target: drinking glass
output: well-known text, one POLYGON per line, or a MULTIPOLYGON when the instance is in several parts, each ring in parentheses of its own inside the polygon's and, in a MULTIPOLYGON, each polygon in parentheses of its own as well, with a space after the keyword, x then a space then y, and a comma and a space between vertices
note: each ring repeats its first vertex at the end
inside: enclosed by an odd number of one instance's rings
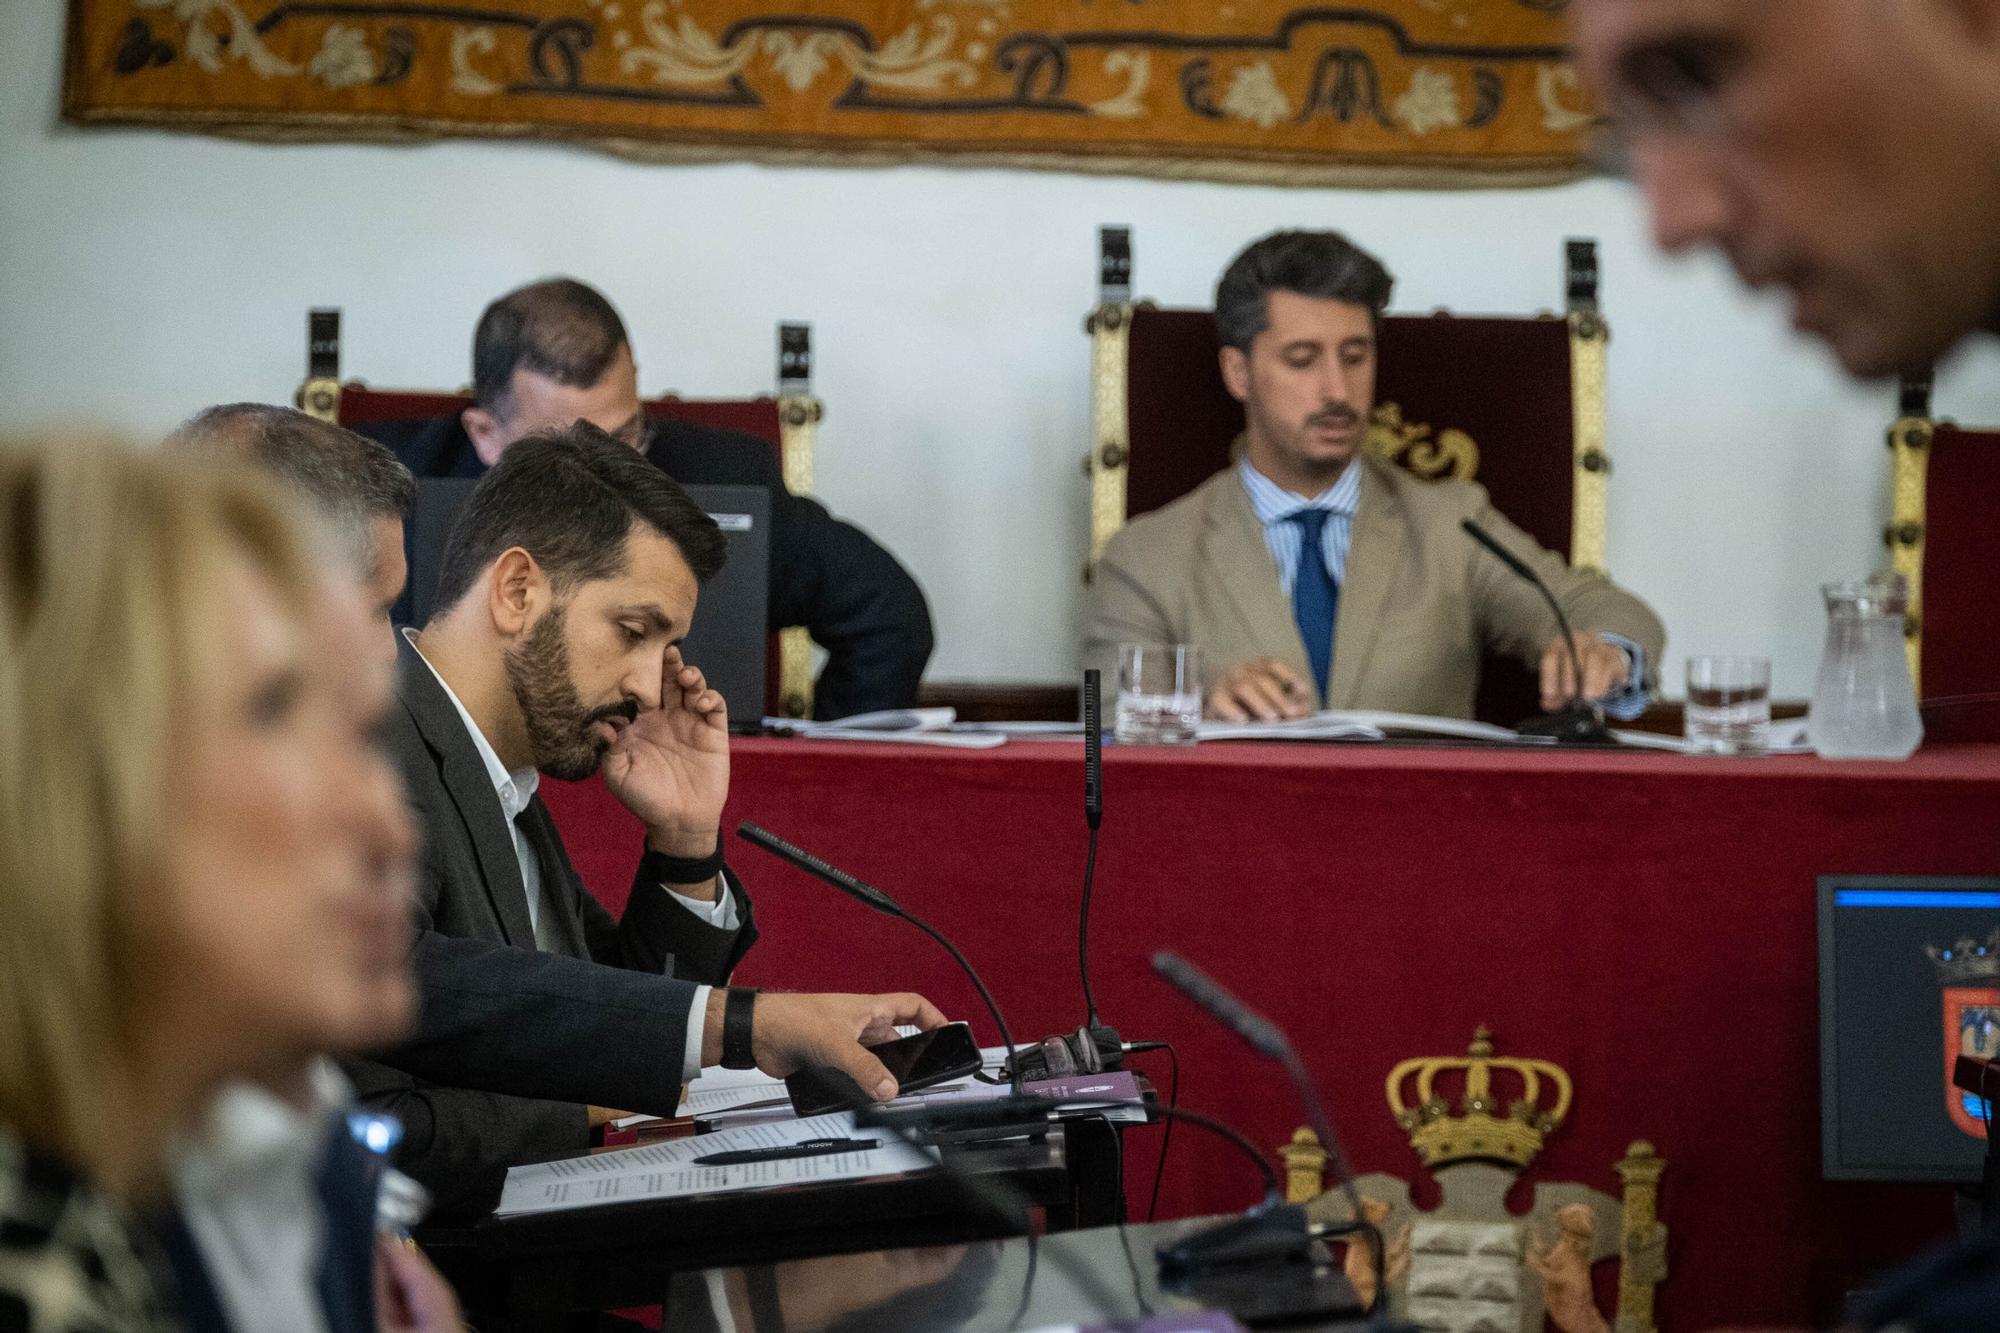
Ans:
POLYGON ((1767 658, 1736 656, 1691 656, 1686 663, 1685 741, 1688 752, 1700 754, 1751 755, 1765 753, 1769 747, 1770 719, 1770 663, 1767 658))
POLYGON ((1195 646, 1183 644, 1121 644, 1119 652, 1119 673, 1115 712, 1114 735, 1120 743, 1166 745, 1193 744, 1201 717, 1202 701, 1199 651, 1195 646))

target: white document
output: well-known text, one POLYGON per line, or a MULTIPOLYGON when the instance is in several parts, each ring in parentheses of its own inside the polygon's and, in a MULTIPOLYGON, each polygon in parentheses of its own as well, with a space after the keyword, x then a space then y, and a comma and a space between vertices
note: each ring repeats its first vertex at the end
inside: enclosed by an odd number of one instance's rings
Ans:
MULTIPOLYGON (((1807 718, 1801 717, 1772 722, 1769 729, 1768 745, 1765 754, 1775 755, 1813 754, 1808 732, 1807 718)), ((1683 752, 1688 752, 1684 737, 1619 729, 1613 731, 1614 737, 1623 743, 1637 747, 1683 752)))
POLYGON ((1197 740, 1248 739, 1384 739, 1391 730, 1443 737, 1517 743, 1524 739, 1508 728, 1478 721, 1369 710, 1325 710, 1303 718, 1269 722, 1232 723, 1204 721, 1197 728, 1197 740))
POLYGON ((808 1183, 877 1177, 934 1167, 936 1154, 911 1148, 883 1130, 860 1131, 846 1112, 804 1119, 752 1124, 646 1146, 510 1168, 495 1215, 509 1216, 808 1183), (734 1165, 698 1165, 693 1158, 716 1153, 774 1147, 825 1138, 874 1139, 882 1146, 834 1154, 784 1158, 734 1165))

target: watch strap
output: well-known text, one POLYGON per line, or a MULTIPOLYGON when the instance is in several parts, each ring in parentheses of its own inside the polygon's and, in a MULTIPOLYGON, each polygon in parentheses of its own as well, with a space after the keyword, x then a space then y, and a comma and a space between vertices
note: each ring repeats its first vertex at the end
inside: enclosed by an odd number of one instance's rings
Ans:
POLYGON ((756 988, 732 987, 726 991, 722 1025, 721 1068, 735 1070, 746 1070, 756 1068, 752 1036, 755 999, 759 992, 756 988))

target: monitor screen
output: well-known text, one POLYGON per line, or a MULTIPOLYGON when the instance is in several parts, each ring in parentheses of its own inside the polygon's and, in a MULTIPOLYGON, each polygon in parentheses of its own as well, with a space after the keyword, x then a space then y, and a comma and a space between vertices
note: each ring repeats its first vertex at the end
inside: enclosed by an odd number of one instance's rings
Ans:
POLYGON ((1822 877, 1819 892, 1823 1169, 1829 1179, 1976 1181, 1980 1175, 1992 1105, 1952 1085, 1952 1068, 1960 1053, 2000 1059, 2000 879, 1822 877))

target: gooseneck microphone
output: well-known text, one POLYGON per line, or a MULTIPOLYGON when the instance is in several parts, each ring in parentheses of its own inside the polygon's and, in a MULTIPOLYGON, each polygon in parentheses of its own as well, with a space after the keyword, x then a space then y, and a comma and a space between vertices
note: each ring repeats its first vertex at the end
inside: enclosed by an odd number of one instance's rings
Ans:
POLYGON ((748 820, 738 823, 738 835, 879 912, 908 922, 938 942, 968 976, 996 1025, 1007 1052, 1013 1093, 1021 1094, 1020 1062, 1013 1038, 998 1006, 982 979, 957 946, 941 932, 879 890, 748 820))
MULTIPOLYGON (((1349 1162, 1316 1088, 1286 1036, 1278 1026, 1253 1010, 1195 966, 1169 950, 1155 952, 1151 964, 1158 975, 1261 1055, 1283 1066, 1313 1130, 1318 1135, 1353 1215, 1353 1224, 1335 1230, 1366 1234, 1371 1240, 1377 1292, 1370 1316, 1379 1323, 1387 1313, 1386 1252, 1381 1234, 1367 1221, 1349 1162)), ((1307 1235, 1303 1210, 1270 1209, 1182 1240, 1176 1254, 1161 1252, 1163 1265, 1177 1260, 1190 1267, 1213 1261, 1213 1250, 1232 1254, 1260 1230, 1274 1247, 1297 1227, 1297 1235, 1307 1235)))
POLYGON ((1552 738, 1561 743, 1616 744, 1616 739, 1604 725, 1601 709, 1585 699, 1583 673, 1574 635, 1559 602, 1547 585, 1531 566, 1508 550, 1470 518, 1461 521, 1461 529, 1513 573, 1534 587, 1554 614, 1570 658, 1574 677, 1571 701, 1560 710, 1544 718, 1523 723, 1515 729, 1520 735, 1552 738))

